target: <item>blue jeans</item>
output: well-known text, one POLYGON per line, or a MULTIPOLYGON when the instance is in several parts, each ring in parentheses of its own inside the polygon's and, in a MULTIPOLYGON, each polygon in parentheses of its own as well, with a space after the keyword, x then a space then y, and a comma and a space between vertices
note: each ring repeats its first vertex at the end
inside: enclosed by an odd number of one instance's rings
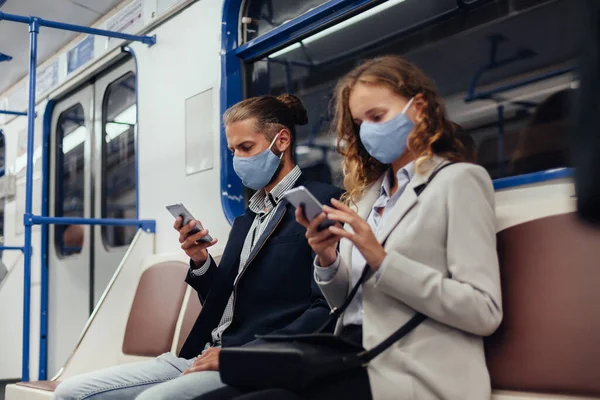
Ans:
POLYGON ((202 394, 207 393, 225 386, 222 382, 218 371, 207 371, 194 373, 183 376, 180 374, 191 366, 194 360, 187 360, 177 357, 171 353, 166 353, 154 359, 137 363, 127 364, 117 366, 72 377, 64 381, 57 387, 53 398, 57 400, 110 400, 117 399, 160 400, 164 399, 185 400, 190 400, 202 394))

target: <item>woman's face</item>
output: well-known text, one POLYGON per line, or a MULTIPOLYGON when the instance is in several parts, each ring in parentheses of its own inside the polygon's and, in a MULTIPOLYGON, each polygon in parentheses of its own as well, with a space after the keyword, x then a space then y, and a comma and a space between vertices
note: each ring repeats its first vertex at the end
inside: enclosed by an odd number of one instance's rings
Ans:
MULTIPOLYGON (((352 117, 355 123, 359 126, 365 121, 376 123, 386 122, 402 112, 410 99, 400 96, 385 86, 370 84, 360 82, 355 85, 350 94, 349 99, 349 106, 352 117)), ((413 101, 412 105, 406 111, 406 115, 415 123, 418 110, 416 106, 417 101, 413 101)))

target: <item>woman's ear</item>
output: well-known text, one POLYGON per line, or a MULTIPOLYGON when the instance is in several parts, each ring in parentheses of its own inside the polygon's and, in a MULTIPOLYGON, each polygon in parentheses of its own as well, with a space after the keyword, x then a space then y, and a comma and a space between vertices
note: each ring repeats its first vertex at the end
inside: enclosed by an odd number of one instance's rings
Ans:
POLYGON ((427 103, 423 95, 424 94, 418 93, 414 98, 413 102, 414 112, 413 116, 415 121, 419 120, 422 115, 427 104, 427 103))

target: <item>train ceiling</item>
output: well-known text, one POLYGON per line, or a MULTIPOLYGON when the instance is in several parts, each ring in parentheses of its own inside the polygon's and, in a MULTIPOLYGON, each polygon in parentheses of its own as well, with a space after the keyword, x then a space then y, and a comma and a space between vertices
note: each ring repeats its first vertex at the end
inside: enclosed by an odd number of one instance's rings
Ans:
MULTIPOLYGON (((87 26, 91 25, 122 1, 120 0, 0 0, 0 7, 2 12, 28 16, 32 15, 47 19, 87 26)), ((20 79, 27 75, 28 71, 29 38, 27 25, 4 21, 0 21, 0 52, 13 57, 12 61, 0 63, 0 95, 20 79)), ((48 59, 75 37, 76 33, 42 27, 40 31, 38 53, 38 65, 48 59)))

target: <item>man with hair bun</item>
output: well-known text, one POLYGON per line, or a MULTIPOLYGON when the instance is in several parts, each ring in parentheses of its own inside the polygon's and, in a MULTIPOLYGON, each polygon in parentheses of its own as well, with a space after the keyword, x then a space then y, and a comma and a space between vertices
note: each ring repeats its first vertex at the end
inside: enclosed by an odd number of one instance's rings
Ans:
POLYGON ((247 99, 228 109, 223 116, 228 146, 234 156, 233 167, 245 186, 255 191, 244 214, 235 219, 228 241, 218 267, 207 249, 216 243, 216 239, 208 243, 200 240, 209 234, 207 230, 190 234, 197 221, 183 226, 181 217, 176 220, 174 227, 178 232, 181 247, 190 258, 190 269, 185 280, 197 292, 203 307, 179 355, 167 353, 149 361, 118 366, 73 377, 60 384, 54 394, 55 399, 136 399, 146 400, 169 399, 191 399, 224 386, 220 379, 218 357, 221 347, 252 345, 256 335, 312 333, 327 321, 329 308, 313 278, 313 254, 305 235, 305 229, 296 222, 294 208, 282 197, 289 189, 303 185, 323 204, 341 196, 341 189, 325 184, 307 181, 294 161, 293 148, 297 125, 308 124, 307 112, 299 99, 291 94, 277 96, 262 96, 247 99))

